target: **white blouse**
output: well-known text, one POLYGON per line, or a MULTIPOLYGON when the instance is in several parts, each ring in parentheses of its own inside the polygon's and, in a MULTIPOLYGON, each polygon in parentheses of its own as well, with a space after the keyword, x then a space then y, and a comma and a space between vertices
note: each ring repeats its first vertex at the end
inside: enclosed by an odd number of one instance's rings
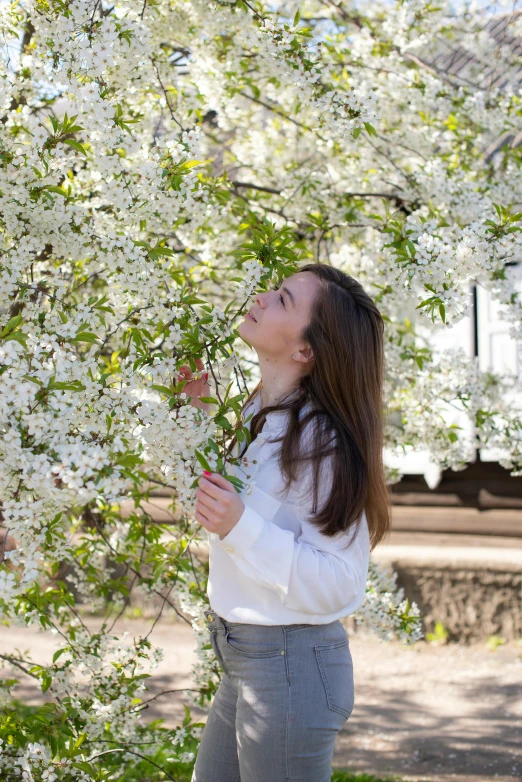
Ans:
MULTIPOLYGON (((343 551, 353 533, 353 527, 331 538, 324 535, 304 518, 311 515, 313 496, 311 489, 311 464, 301 467, 301 477, 293 483, 283 503, 275 494, 285 484, 276 459, 280 443, 270 444, 265 440, 283 433, 288 414, 285 410, 268 413, 262 430, 244 454, 240 465, 228 465, 228 473, 249 484, 239 493, 246 507, 233 529, 221 540, 218 534, 208 532, 210 557, 207 592, 211 608, 221 617, 231 622, 267 625, 298 624, 325 624, 353 613, 364 600, 370 553, 370 540, 365 511, 353 543, 343 551)), ((332 477, 331 465, 332 455, 322 459, 317 509, 321 509, 329 494, 332 477)), ((250 429, 251 415, 256 414, 262 405, 259 392, 243 410, 243 419, 250 418, 244 425, 250 429)), ((234 452, 235 458, 246 445, 237 443, 234 452)), ((303 436, 303 444, 312 427, 308 423, 303 436)), ((301 416, 309 407, 309 403, 301 412, 301 416)))

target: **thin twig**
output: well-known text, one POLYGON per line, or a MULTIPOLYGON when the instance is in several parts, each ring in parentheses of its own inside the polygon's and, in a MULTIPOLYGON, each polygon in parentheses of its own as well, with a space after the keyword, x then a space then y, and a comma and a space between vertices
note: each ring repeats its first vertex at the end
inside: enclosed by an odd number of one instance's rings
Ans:
POLYGON ((159 83, 164 95, 165 99, 171 118, 179 127, 183 131, 185 130, 180 122, 178 121, 170 104, 167 91, 163 84, 157 63, 155 59, 151 58, 152 63, 156 71, 157 76, 159 83))
POLYGON ((12 657, 9 655, 5 655, 0 653, 0 659, 4 660, 10 664, 18 668, 22 671, 27 675, 35 679, 38 679, 38 676, 36 674, 32 673, 27 669, 19 662, 18 663, 17 658, 12 657))
POLYGON ((180 688, 178 689, 172 689, 161 692, 154 696, 148 700, 141 703, 137 709, 133 710, 136 713, 148 708, 148 704, 154 701, 158 698, 164 695, 179 692, 192 691, 196 692, 200 692, 200 688, 180 688))

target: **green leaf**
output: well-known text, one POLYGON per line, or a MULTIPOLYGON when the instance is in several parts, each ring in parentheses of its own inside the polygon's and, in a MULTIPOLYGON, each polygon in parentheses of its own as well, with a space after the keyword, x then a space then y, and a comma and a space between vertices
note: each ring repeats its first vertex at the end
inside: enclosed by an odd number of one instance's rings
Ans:
POLYGON ((52 733, 48 733, 47 737, 51 751, 51 759, 53 758, 57 755, 58 751, 58 742, 55 737, 52 733))
POLYGON ((84 155, 87 156, 87 152, 81 143, 78 142, 72 139, 65 139, 64 138, 63 143, 68 145, 76 151, 79 152, 84 155))
POLYGON ((74 343, 83 342, 91 343, 95 343, 101 339, 95 334, 90 332, 80 332, 73 338, 70 341, 74 343))
POLYGON ((72 133, 84 130, 83 126, 75 125, 70 125, 72 126, 67 126, 66 131, 68 133, 72 133))
POLYGON ((42 693, 45 693, 50 687, 52 683, 52 678, 48 673, 44 673, 43 677, 42 678, 42 693))
POLYGON ((166 247, 158 246, 152 249, 151 249, 148 255, 152 260, 156 260, 161 257, 171 257, 174 255, 174 251, 166 247))
POLYGON ((411 257, 415 257, 416 253, 416 248, 414 243, 410 240, 406 240, 405 245, 411 256, 411 257))
POLYGON ((16 332, 8 335, 5 339, 5 341, 8 341, 13 340, 17 341, 25 347, 28 337, 28 335, 24 333, 20 332, 16 332))
POLYGON ((23 378, 38 385, 39 386, 43 386, 43 382, 39 379, 31 376, 29 375, 24 375, 23 378))
POLYGON ((157 385, 155 384, 151 386, 152 389, 167 395, 168 397, 172 396, 172 390, 167 387, 162 385, 157 385))
POLYGON ((215 452, 218 457, 220 456, 220 449, 219 447, 212 438, 209 438, 208 442, 211 449, 215 452))
POLYGON ((189 170, 203 163, 205 161, 195 160, 190 160, 184 162, 179 165, 180 170, 189 170))
POLYGON ((2 331, 0 337, 4 337, 12 331, 14 331, 20 324, 22 320, 22 315, 17 315, 10 319, 2 331))
POLYGON ((232 485, 234 485, 237 490, 240 491, 244 488, 244 483, 241 479, 236 476, 228 475, 228 474, 224 476, 232 485))
POLYGON ((186 704, 182 704, 184 705, 185 713, 185 717, 183 720, 183 726, 187 726, 190 723, 191 719, 191 712, 189 708, 186 704))
POLYGON ((359 127, 355 127, 352 133, 353 138, 356 139, 358 138, 361 132, 361 128, 359 127))
POLYGON ((50 192, 56 193, 64 197, 64 198, 68 198, 69 195, 63 188, 55 186, 48 185, 43 188, 43 189, 50 192))
POLYGON ((85 390, 86 387, 79 380, 69 381, 56 381, 52 378, 47 388, 50 390, 69 390, 77 392, 85 390))
POLYGON ((224 415, 219 415, 214 418, 214 420, 218 426, 220 426, 226 430, 229 431, 233 428, 232 426, 228 420, 224 415))
POLYGON ((90 763, 82 761, 77 761, 72 764, 73 767, 78 769, 89 775, 93 780, 97 779, 97 774, 96 770, 90 763))
POLYGON ((227 404, 229 399, 229 395, 233 385, 233 381, 231 381, 227 387, 224 399, 224 403, 227 404))
POLYGON ((300 10, 298 9, 295 14, 293 22, 293 26, 295 27, 298 25, 300 18, 300 10))
POLYGON ((63 654, 68 651, 68 647, 63 647, 65 648, 58 649, 54 654, 52 659, 53 663, 63 654))
POLYGON ((210 472, 213 472, 212 468, 211 468, 203 454, 201 454, 196 448, 195 453, 196 457, 198 461, 202 466, 204 469, 210 472))
POLYGON ((429 303, 435 301, 433 300, 437 298, 436 296, 433 296, 429 298, 422 301, 416 308, 417 309, 421 308, 422 307, 429 303))
POLYGON ((117 460, 117 464, 118 464, 124 467, 132 468, 138 464, 142 464, 143 460, 139 456, 132 454, 118 454, 117 460))

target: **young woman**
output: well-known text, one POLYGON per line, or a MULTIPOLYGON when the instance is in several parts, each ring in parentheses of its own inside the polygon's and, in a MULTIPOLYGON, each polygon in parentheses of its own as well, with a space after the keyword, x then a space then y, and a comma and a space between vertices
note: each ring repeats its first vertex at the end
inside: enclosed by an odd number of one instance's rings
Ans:
POLYGON ((261 380, 243 406, 243 421, 251 433, 251 443, 241 455, 241 464, 228 470, 247 484, 241 493, 218 473, 201 476, 196 493, 195 519, 208 530, 210 554, 208 589, 210 608, 206 613, 212 646, 224 673, 204 727, 192 782, 330 782, 335 738, 349 717, 354 705, 353 668, 347 633, 339 619, 353 613, 363 602, 370 552, 390 529, 389 494, 383 470, 383 320, 374 302, 355 279, 325 264, 306 264, 278 289, 260 293, 240 326, 240 336, 258 352, 261 380))

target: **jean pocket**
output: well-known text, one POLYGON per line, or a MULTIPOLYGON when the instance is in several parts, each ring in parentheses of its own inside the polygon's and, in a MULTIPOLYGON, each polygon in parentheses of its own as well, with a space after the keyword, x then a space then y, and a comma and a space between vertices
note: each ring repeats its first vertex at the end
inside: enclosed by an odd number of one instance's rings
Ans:
POLYGON ((354 703, 354 683, 352 659, 348 639, 331 644, 316 645, 314 648, 326 696, 328 706, 330 710, 338 712, 348 719, 353 709, 354 703))
POLYGON ((210 642, 212 646, 215 655, 223 671, 226 673, 226 671, 223 660, 218 648, 216 636, 215 632, 211 631, 209 632, 210 638, 210 642))
POLYGON ((265 640, 258 635, 249 636, 245 633, 238 633, 232 630, 228 630, 225 636, 225 640, 229 648, 239 655, 250 658, 263 658, 274 657, 285 653, 281 648, 273 649, 274 640, 265 640))

